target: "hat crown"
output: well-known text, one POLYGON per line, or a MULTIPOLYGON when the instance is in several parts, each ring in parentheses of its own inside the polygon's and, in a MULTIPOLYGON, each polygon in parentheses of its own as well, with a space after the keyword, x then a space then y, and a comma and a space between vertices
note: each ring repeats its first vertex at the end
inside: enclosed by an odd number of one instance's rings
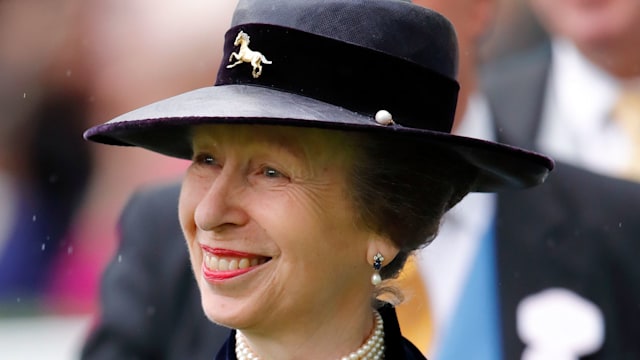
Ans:
POLYGON ((240 0, 234 13, 231 26, 235 27, 247 24, 266 24, 294 29, 370 49, 413 62, 450 79, 455 79, 457 75, 458 49, 454 28, 446 18, 435 11, 400 0, 323 0, 319 1, 299 0, 240 0))

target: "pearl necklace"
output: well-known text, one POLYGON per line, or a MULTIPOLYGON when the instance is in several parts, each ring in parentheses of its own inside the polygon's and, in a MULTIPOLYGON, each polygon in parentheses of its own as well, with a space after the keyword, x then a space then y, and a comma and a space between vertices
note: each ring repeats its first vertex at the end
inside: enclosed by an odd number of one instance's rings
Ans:
MULTIPOLYGON (((383 320, 379 313, 374 310, 374 316, 375 320, 374 329, 365 343, 355 351, 346 356, 343 357, 339 360, 380 360, 384 359, 384 352, 385 348, 384 343, 384 333, 383 320)), ((260 357, 253 352, 245 341, 245 337, 238 331, 236 331, 235 341, 236 339, 235 351, 237 360, 260 360, 260 357)))

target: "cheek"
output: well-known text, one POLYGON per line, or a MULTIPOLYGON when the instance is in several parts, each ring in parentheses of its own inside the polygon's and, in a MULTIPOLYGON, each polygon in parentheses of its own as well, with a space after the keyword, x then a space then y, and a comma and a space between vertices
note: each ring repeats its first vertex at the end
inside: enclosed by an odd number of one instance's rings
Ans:
POLYGON ((197 276, 202 260, 202 253, 200 248, 195 242, 197 230, 194 218, 195 209, 198 203, 197 199, 199 198, 198 193, 194 189, 187 176, 183 182, 178 205, 178 210, 179 220, 188 250, 192 269, 199 286, 201 286, 199 276, 197 276))
MULTIPOLYGON (((340 262, 341 256, 351 257, 356 254, 365 253, 364 246, 368 234, 357 227, 352 208, 342 194, 334 193, 336 186, 332 192, 324 192, 322 196, 308 196, 308 194, 293 193, 283 205, 282 210, 285 214, 273 219, 275 220, 288 219, 282 222, 287 225, 280 228, 283 236, 297 234, 292 239, 296 239, 289 246, 295 248, 297 253, 301 253, 312 261, 321 263, 340 262)), ((277 212, 274 211, 267 212, 272 216, 277 212)))
POLYGON ((197 189, 199 188, 188 174, 183 182, 180 194, 178 206, 179 219, 182 230, 188 243, 191 243, 195 237, 196 227, 194 215, 200 199, 203 197, 197 189))

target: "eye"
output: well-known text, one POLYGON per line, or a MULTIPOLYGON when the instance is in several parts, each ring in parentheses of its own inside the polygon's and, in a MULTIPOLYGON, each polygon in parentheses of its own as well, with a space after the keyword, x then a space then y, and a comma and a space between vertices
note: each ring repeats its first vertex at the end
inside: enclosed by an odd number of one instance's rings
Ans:
POLYGON ((281 172, 271 167, 264 167, 262 170, 262 174, 267 177, 272 178, 278 178, 285 177, 281 172))
POLYGON ((206 153, 200 153, 195 155, 193 161, 193 162, 197 164, 204 165, 214 165, 218 164, 216 159, 213 155, 206 153))

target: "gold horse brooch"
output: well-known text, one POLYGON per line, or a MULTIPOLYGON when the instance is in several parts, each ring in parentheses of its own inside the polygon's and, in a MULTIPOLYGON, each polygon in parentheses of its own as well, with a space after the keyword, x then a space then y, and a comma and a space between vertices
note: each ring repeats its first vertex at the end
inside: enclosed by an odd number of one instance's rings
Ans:
POLYGON ((232 68, 239 64, 246 62, 251 64, 253 69, 252 74, 253 78, 258 78, 262 72, 262 64, 271 64, 272 62, 268 60, 263 54, 257 51, 254 51, 249 48, 250 38, 247 34, 240 30, 234 42, 234 46, 240 46, 239 52, 232 52, 229 58, 229 62, 232 62, 235 58, 236 62, 227 66, 227 68, 232 68))

